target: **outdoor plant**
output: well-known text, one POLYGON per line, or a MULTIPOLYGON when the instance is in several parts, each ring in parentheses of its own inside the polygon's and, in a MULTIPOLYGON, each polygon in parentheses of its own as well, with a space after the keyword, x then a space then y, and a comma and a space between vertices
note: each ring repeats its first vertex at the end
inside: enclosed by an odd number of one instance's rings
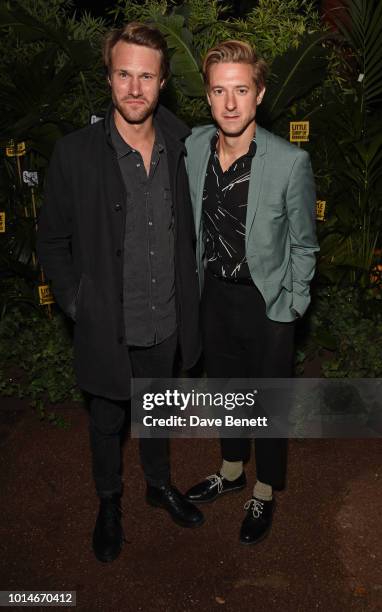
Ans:
POLYGON ((298 356, 300 363, 322 347, 332 351, 332 359, 322 365, 324 376, 376 376, 381 370, 377 355, 381 333, 379 316, 381 278, 375 267, 380 264, 382 211, 380 169, 382 162, 382 118, 380 114, 382 61, 382 4, 376 0, 347 0, 348 20, 338 21, 336 35, 323 26, 312 0, 259 0, 240 18, 234 17, 228 4, 217 0, 143 0, 118 0, 104 19, 75 14, 69 0, 0 1, 0 83, 0 101, 4 110, 0 118, 0 210, 6 213, 6 232, 0 234, 0 354, 2 358, 0 394, 16 393, 31 398, 42 416, 45 402, 52 403, 80 397, 74 383, 70 333, 65 319, 56 307, 39 306, 37 288, 44 280, 35 257, 36 215, 41 204, 45 170, 57 138, 89 123, 92 114, 102 115, 110 101, 99 50, 103 33, 111 26, 117 27, 132 19, 153 22, 166 35, 171 55, 172 77, 163 95, 163 102, 191 126, 211 121, 200 70, 205 51, 218 41, 233 38, 249 41, 270 64, 269 88, 259 111, 259 122, 287 139, 290 120, 311 120, 311 142, 305 145, 311 153, 320 198, 327 201, 326 219, 319 226, 321 248, 317 288, 309 318, 304 322, 298 356), (8 144, 25 143, 25 154, 18 157, 5 155, 8 144), (23 171, 37 172, 37 184, 27 184, 23 178, 23 171), (373 328, 377 340, 368 352, 373 328))
POLYGON ((347 0, 348 19, 344 21, 336 20, 339 32, 337 43, 339 55, 342 59, 342 72, 349 76, 343 88, 325 92, 322 110, 312 118, 320 135, 321 164, 322 172, 327 178, 327 184, 323 188, 324 197, 328 202, 327 221, 322 225, 320 238, 321 252, 318 272, 332 283, 356 283, 365 288, 369 287, 381 244, 382 206, 382 117, 380 109, 382 98, 382 48, 380 43, 382 35, 382 4, 376 0, 365 2, 361 0, 347 0))

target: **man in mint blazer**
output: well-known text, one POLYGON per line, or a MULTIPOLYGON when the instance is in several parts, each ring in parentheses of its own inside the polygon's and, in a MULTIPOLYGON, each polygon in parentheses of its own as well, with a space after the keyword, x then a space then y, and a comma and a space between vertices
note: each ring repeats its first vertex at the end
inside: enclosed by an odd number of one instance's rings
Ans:
MULTIPOLYGON (((238 41, 226 41, 211 49, 204 60, 203 69, 208 101, 215 124, 196 128, 186 142, 187 164, 196 230, 198 270, 202 294, 202 326, 206 374, 212 378, 279 378, 292 376, 295 320, 304 315, 310 301, 309 285, 314 274, 318 246, 315 229, 315 193, 314 180, 308 153, 256 125, 256 108, 261 102, 265 92, 266 65, 248 44, 238 41)), ((286 474, 286 440, 260 438, 255 441, 255 453, 257 478, 251 499, 245 504, 246 513, 240 530, 240 542, 247 544, 256 543, 269 532, 274 507, 273 490, 283 488, 286 474)), ((222 439, 221 444, 223 461, 219 470, 188 490, 188 499, 198 503, 213 501, 225 493, 244 488, 246 481, 243 465, 249 450, 249 439, 222 439)))

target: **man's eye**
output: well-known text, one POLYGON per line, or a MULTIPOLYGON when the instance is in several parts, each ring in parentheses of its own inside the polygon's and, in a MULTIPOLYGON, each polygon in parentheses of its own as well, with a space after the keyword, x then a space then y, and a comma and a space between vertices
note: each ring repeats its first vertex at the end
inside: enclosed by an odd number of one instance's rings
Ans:
POLYGON ((248 90, 245 88, 239 88, 239 94, 244 95, 246 94, 248 90))
POLYGON ((123 79, 127 78, 127 76, 128 76, 126 72, 120 72, 119 75, 120 78, 123 79))
POLYGON ((221 95, 222 93, 222 89, 215 89, 214 92, 215 95, 221 95))
POLYGON ((150 80, 152 79, 152 75, 146 74, 144 76, 143 74, 143 79, 146 80, 150 80))

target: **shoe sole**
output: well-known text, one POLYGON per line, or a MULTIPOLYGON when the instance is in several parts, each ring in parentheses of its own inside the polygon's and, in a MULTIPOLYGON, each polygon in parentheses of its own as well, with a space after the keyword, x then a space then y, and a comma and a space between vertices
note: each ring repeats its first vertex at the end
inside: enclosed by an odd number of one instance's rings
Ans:
POLYGON ((156 502, 149 499, 146 499, 146 503, 152 507, 161 508, 159 509, 165 510, 170 518, 178 525, 185 528, 194 528, 202 526, 205 521, 204 517, 197 523, 187 523, 173 517, 165 507, 159 503, 156 502))
POLYGON ((267 531, 263 533, 260 537, 253 541, 250 541, 250 542, 239 539, 240 544, 246 546, 252 546, 257 544, 264 540, 270 533, 271 529, 271 525, 267 530, 267 531))
POLYGON ((216 500, 224 495, 231 493, 236 493, 246 488, 246 484, 241 486, 232 488, 228 490, 217 493, 214 497, 207 499, 202 499, 198 500, 192 499, 186 496, 187 501, 188 501, 195 504, 206 503, 210 503, 216 500))
POLYGON ((118 558, 120 554, 122 551, 122 546, 121 549, 114 555, 107 555, 103 556, 98 554, 93 550, 95 556, 97 560, 103 563, 108 563, 113 561, 118 558))

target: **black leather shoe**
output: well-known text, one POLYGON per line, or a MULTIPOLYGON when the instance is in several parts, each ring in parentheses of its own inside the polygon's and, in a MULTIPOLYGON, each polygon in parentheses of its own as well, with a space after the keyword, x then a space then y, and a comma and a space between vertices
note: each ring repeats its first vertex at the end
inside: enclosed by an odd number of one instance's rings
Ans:
POLYGON ((149 505, 165 509, 170 515, 174 522, 183 527, 196 527, 202 525, 204 521, 204 515, 193 504, 186 500, 185 496, 178 491, 173 485, 167 485, 160 487, 147 486, 146 500, 149 505))
POLYGON ((272 516, 275 504, 274 500, 268 501, 261 500, 254 497, 244 504, 244 509, 247 510, 247 514, 242 524, 240 534, 240 542, 244 544, 254 544, 262 540, 268 533, 270 529, 272 520, 272 516))
POLYGON ((212 502, 223 494, 233 491, 243 489, 246 485, 246 477, 244 471, 238 478, 233 481, 229 481, 219 473, 209 476, 203 481, 189 489, 186 494, 186 498, 190 501, 197 503, 212 502))
POLYGON ((93 535, 93 549, 96 557, 99 561, 106 562, 112 561, 118 557, 121 551, 124 539, 123 528, 122 530, 121 519, 120 494, 114 494, 110 496, 100 498, 100 504, 99 511, 93 535))

